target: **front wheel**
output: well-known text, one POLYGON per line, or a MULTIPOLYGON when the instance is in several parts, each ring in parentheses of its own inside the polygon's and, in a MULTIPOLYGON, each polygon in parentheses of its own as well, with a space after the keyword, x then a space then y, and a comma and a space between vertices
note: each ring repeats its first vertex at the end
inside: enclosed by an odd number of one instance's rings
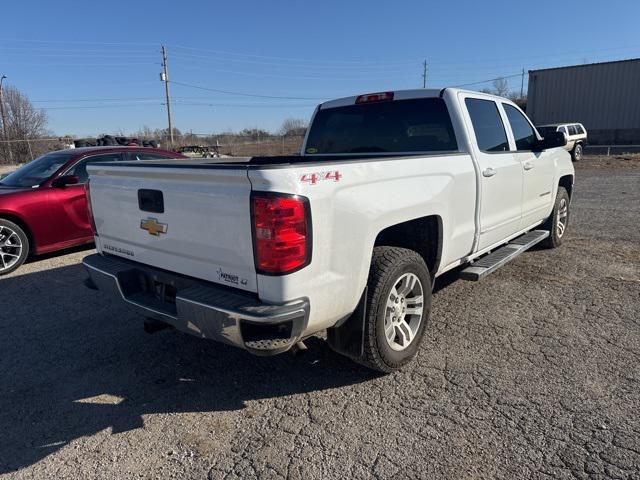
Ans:
POLYGON ((555 248, 561 245, 569 222, 569 211, 570 199, 565 187, 558 187, 558 190, 552 213, 542 227, 550 232, 549 236, 540 244, 543 246, 549 248, 555 248))
POLYGON ((571 153, 572 157, 572 160, 575 162, 582 160, 583 154, 583 148, 582 144, 576 144, 573 149, 571 153))
POLYGON ((24 231, 17 225, 7 220, 0 219, 0 276, 8 274, 14 271, 22 265, 28 256, 29 250, 29 243, 28 238, 24 231))
POLYGON ((420 255, 411 250, 394 247, 376 247, 374 249, 368 284, 367 309, 364 332, 364 353, 359 362, 370 368, 387 373, 400 369, 414 358, 422 341, 431 306, 431 280, 426 264, 420 255))

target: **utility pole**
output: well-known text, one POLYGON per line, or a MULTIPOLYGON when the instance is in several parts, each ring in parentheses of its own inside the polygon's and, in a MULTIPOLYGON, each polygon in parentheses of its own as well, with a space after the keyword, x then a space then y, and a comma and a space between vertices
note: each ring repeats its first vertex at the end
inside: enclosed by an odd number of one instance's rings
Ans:
POLYGON ((10 162, 13 163, 12 151, 7 132, 7 126, 5 113, 4 106, 4 100, 2 86, 3 80, 7 78, 6 75, 0 75, 0 115, 2 120, 3 130, 3 137, 5 141, 7 149, 9 156, 10 162))
POLYGON ((521 84, 520 99, 524 98, 523 97, 523 93, 524 79, 525 72, 524 68, 522 69, 521 84))
POLYGON ((422 73, 423 81, 423 88, 426 88, 427 70, 427 64, 426 59, 423 63, 423 75, 422 73))
POLYGON ((169 134, 170 144, 172 148, 174 143, 174 138, 172 122, 171 105, 169 87, 169 83, 168 70, 166 48, 162 45, 162 55, 163 59, 162 63, 163 71, 161 75, 161 79, 165 85, 166 105, 167 111, 169 134))

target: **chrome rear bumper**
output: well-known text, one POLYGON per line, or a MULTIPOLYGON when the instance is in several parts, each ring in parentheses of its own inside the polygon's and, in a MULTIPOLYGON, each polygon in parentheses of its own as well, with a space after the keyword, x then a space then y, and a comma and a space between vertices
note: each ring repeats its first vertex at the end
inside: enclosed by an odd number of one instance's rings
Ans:
POLYGON ((306 328, 309 314, 309 302, 305 299, 282 305, 274 305, 263 303, 253 295, 151 267, 125 259, 109 255, 94 254, 84 258, 83 262, 92 282, 98 290, 113 297, 121 299, 142 315, 167 323, 180 330, 196 336, 222 342, 245 349, 259 355, 272 355, 286 351, 299 341, 306 328))

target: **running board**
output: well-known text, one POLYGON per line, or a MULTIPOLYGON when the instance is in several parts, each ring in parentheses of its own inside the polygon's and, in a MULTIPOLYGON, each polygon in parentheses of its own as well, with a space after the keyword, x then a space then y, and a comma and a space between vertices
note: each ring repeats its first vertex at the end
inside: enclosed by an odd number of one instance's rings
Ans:
POLYGON ((493 272, 518 256, 522 253, 549 236, 549 232, 544 230, 533 230, 515 239, 473 263, 461 272, 460 278, 471 281, 478 281, 493 272))

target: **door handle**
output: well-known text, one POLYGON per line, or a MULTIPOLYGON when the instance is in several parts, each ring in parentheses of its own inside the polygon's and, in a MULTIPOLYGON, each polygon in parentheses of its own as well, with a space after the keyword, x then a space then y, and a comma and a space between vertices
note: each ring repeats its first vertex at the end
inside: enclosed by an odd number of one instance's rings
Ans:
POLYGON ((530 170, 534 168, 534 166, 531 162, 527 162, 523 164, 524 171, 525 170, 530 170))
POLYGON ((486 168, 482 173, 483 176, 486 177, 491 177, 497 174, 497 170, 493 168, 489 167, 490 168, 486 168))

